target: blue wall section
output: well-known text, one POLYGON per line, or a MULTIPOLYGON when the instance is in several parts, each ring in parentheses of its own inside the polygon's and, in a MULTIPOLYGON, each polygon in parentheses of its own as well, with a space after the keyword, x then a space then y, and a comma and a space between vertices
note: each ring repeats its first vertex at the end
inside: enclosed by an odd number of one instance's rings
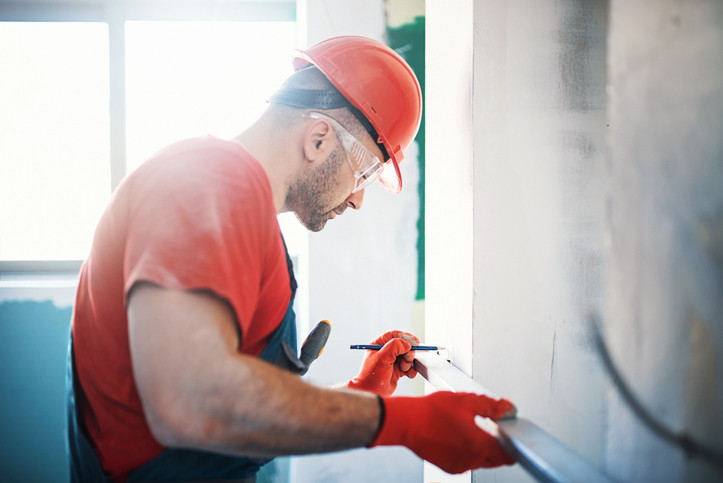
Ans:
POLYGON ((58 308, 51 302, 23 302, 9 301, 0 304, 0 482, 63 482, 68 480, 68 467, 65 442, 65 363, 68 327, 71 319, 71 308, 58 308))

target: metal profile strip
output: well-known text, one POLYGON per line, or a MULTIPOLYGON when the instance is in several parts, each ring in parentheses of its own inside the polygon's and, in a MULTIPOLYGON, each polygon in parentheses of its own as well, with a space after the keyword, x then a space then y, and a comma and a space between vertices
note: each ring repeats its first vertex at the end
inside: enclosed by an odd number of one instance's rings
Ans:
MULTIPOLYGON (((542 482, 573 482, 600 483, 614 481, 558 440, 528 420, 520 417, 496 422, 489 421, 492 429, 496 429, 496 437, 505 450, 520 463, 531 476, 542 482)), ((415 368, 435 389, 456 392, 470 392, 493 396, 486 388, 436 353, 416 353, 415 368)))

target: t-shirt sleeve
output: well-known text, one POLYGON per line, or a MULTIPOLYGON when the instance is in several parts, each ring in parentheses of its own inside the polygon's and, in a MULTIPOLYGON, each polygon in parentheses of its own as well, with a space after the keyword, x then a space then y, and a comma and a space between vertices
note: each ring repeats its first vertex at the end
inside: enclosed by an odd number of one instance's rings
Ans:
MULTIPOLYGON (((222 158, 233 155, 223 151, 212 153, 204 152, 202 161, 199 149, 164 154, 162 159, 153 159, 134 180, 128 214, 128 224, 124 259, 125 287, 126 297, 137 282, 146 281, 171 289, 209 290, 232 305, 243 335, 252 321, 264 275, 265 252, 275 243, 270 237, 278 228, 269 226, 269 206, 262 179, 257 176, 240 176, 228 168, 235 164, 222 158)), ((275 222, 275 213, 271 213, 271 220, 275 222)))

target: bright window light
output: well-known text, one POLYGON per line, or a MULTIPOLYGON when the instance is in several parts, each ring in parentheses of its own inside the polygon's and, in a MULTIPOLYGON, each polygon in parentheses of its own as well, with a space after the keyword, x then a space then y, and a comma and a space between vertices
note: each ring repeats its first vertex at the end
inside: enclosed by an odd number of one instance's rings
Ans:
POLYGON ((67 260, 84 258, 89 251, 94 227, 110 195, 109 100, 109 72, 108 31, 106 23, 66 23, 0 22, 0 151, 0 260, 67 260))
POLYGON ((291 54, 295 41, 295 22, 164 22, 135 21, 126 23, 126 91, 127 167, 130 172, 156 151, 168 144, 186 137, 212 135, 222 138, 233 138, 258 117, 265 108, 267 99, 292 72, 291 54))

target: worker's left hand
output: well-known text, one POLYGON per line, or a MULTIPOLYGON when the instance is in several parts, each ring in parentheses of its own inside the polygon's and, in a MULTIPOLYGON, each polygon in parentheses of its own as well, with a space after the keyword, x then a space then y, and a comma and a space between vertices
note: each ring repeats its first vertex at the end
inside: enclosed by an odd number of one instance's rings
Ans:
POLYGON ((410 350, 413 344, 418 345, 420 340, 412 334, 396 330, 387 332, 370 343, 384 345, 379 351, 368 350, 358 375, 347 384, 349 388, 373 392, 382 396, 390 396, 396 388, 398 379, 405 375, 410 378, 416 377, 417 372, 413 367, 414 351, 410 350))

